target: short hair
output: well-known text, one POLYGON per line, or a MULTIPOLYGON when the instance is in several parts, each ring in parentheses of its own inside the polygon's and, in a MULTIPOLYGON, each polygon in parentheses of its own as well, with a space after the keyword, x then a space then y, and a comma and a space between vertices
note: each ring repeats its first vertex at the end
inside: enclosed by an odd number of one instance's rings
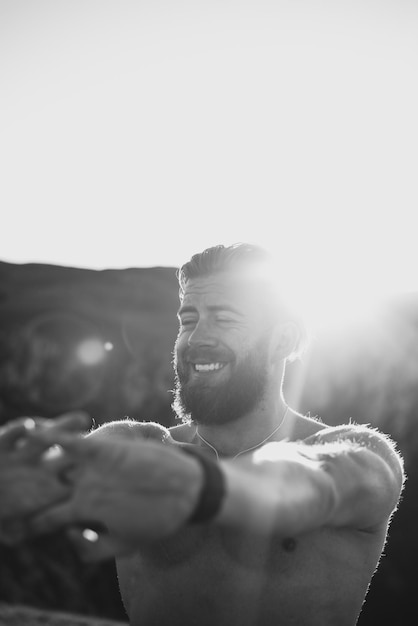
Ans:
POLYGON ((263 247, 247 243, 236 243, 228 246, 218 245, 207 248, 201 252, 195 254, 176 271, 179 284, 179 299, 183 300, 188 282, 193 279, 208 276, 225 271, 235 271, 243 278, 252 279, 268 298, 269 309, 276 318, 294 322, 298 328, 299 336, 295 349, 287 360, 294 360, 301 357, 307 348, 309 342, 307 326, 293 304, 280 291, 278 284, 278 271, 273 255, 263 247))

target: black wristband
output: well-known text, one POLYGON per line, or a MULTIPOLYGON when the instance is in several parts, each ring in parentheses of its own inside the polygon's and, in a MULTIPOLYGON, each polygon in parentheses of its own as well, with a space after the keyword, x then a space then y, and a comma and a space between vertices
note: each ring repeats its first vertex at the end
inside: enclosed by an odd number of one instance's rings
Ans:
POLYGON ((189 454, 198 460, 203 470, 203 477, 204 481, 195 508, 188 520, 188 523, 204 523, 211 520, 216 516, 220 509, 225 495, 225 480, 224 475, 219 465, 219 463, 208 458, 205 452, 198 447, 194 445, 192 446, 185 446, 181 448, 185 453, 189 454))

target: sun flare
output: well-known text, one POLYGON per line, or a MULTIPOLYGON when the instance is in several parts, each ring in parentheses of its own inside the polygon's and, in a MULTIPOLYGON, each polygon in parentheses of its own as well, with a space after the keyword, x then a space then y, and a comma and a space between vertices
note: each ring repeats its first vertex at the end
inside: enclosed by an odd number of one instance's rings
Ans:
POLYGON ((331 262, 326 251, 322 256, 317 253, 314 257, 308 259, 301 254, 293 254, 291 260, 287 257, 276 260, 276 280, 278 290, 282 292, 305 322, 312 333, 341 332, 367 325, 376 321, 384 299, 393 293, 393 284, 388 285, 381 274, 373 273, 366 259, 358 256, 355 263, 352 258, 344 263, 344 253, 339 257, 334 256, 331 262))

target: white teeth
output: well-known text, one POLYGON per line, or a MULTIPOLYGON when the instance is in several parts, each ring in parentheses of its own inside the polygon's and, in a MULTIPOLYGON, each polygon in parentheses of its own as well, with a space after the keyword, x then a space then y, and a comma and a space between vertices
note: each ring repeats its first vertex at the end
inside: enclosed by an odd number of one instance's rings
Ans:
POLYGON ((224 364, 218 363, 210 363, 208 364, 195 364, 195 370, 198 371, 209 371, 218 370, 222 368, 224 364))

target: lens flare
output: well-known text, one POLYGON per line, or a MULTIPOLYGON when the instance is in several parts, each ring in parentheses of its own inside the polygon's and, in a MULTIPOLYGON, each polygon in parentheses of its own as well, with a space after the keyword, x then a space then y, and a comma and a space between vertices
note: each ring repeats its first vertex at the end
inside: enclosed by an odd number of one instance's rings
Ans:
POLYGON ((106 353, 109 348, 106 348, 106 344, 103 344, 103 342, 95 338, 83 340, 77 347, 76 350, 76 354, 81 363, 88 366, 92 366, 97 364, 101 362, 105 357, 106 353))

